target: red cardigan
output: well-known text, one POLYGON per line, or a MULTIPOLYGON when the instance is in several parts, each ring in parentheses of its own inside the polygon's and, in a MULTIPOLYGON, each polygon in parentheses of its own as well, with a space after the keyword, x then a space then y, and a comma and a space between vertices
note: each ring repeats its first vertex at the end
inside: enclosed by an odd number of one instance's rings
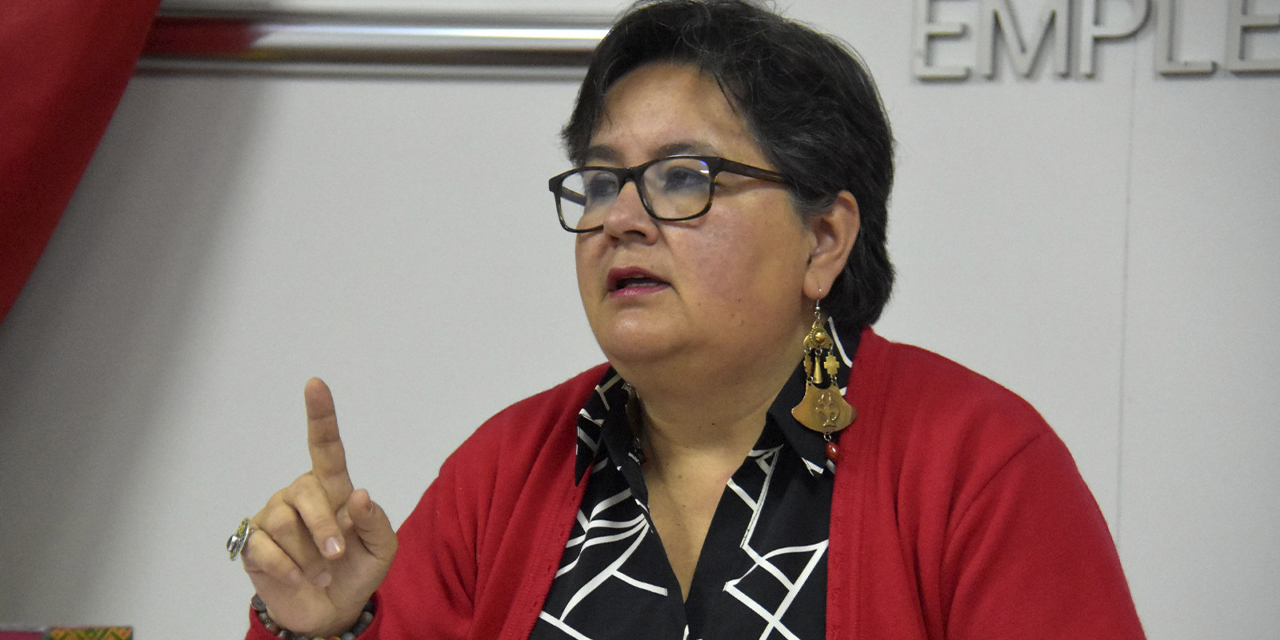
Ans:
MULTIPOLYGON (((855 640, 1139 639, 1144 637, 1106 523, 1065 446, 1028 403, 996 384, 928 351, 884 340, 868 329, 863 333, 854 359, 848 397, 859 413, 855 424, 841 435, 832 509, 828 570, 827 638, 855 640)), ((575 417, 603 373, 603 365, 504 410, 481 426, 445 463, 417 507, 399 529, 400 550, 377 596, 378 612, 362 639, 454 638, 527 640, 556 571, 586 483, 574 485, 575 417)), ((250 640, 272 638, 251 613, 250 640)))

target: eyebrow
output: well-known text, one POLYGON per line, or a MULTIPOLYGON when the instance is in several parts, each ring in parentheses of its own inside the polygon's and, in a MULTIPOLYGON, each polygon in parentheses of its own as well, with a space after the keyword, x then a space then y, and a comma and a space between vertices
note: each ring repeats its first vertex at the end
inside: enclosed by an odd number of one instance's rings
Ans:
POLYGON ((619 157, 618 153, 611 147, 607 145, 594 145, 588 148, 584 156, 584 165, 590 165, 600 163, 609 163, 616 164, 619 157))
MULTIPOLYGON (((666 144, 658 148, 655 158, 661 158, 678 155, 718 155, 717 151, 710 144, 694 141, 680 141, 666 144)), ((615 149, 608 145, 593 145, 586 150, 584 160, 587 165, 597 163, 620 164, 622 155, 615 149)))

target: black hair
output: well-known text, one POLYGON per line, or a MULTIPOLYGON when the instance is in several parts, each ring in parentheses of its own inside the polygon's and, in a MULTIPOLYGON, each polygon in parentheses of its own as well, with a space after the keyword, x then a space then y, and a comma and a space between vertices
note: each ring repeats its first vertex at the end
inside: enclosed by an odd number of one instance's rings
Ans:
POLYGON ((581 166, 590 140, 604 115, 605 94, 615 81, 646 63, 669 61, 691 64, 716 80, 732 106, 741 114, 760 149, 773 166, 792 181, 792 197, 799 215, 806 216, 828 211, 841 191, 850 191, 860 208, 860 230, 848 261, 822 305, 844 331, 875 323, 890 297, 894 274, 887 252, 887 207, 894 171, 892 134, 876 85, 856 53, 841 41, 786 18, 754 2, 739 0, 663 0, 638 2, 622 15, 594 52, 571 117, 561 134, 571 162, 581 166))

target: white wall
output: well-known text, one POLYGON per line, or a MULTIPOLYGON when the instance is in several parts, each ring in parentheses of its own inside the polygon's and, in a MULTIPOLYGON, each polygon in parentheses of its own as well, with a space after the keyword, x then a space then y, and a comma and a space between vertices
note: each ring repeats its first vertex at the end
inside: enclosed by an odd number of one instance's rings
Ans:
MULTIPOLYGON (((449 451, 489 414, 600 359, 580 311, 572 274, 571 239, 557 227, 545 179, 565 166, 555 137, 575 95, 572 81, 402 80, 143 75, 135 78, 56 236, 0 333, 0 621, 133 624, 145 638, 198 630, 201 637, 234 637, 243 631, 250 586, 220 548, 235 523, 307 467, 300 394, 306 377, 321 374, 334 387, 355 479, 402 520, 449 451)), ((928 85, 910 77, 912 5, 866 0, 795 0, 787 12, 841 35, 860 49, 880 81, 899 142, 899 177, 891 210, 891 247, 901 280, 880 332, 937 350, 999 380, 1033 401, 1066 439, 1113 527, 1149 637, 1174 640, 1270 637, 1280 625, 1280 471, 1272 462, 1280 453, 1280 292, 1275 182, 1280 175, 1280 75, 1167 79, 1153 73, 1151 29, 1101 48, 1097 78, 1015 77, 1006 63, 994 80, 928 85)), ((1221 11, 1213 7, 1181 43, 1186 57, 1221 58, 1221 11)), ((614 1, 566 0, 554 8, 612 13, 614 1)), ((475 4, 406 1, 377 6, 462 8, 475 4)), ((1257 50, 1280 52, 1280 34, 1261 34, 1257 50)), ((962 16, 977 0, 950 0, 946 9, 962 16)), ((1277 11, 1273 0, 1250 11, 1277 11)), ((523 6, 495 0, 484 7, 523 6)))

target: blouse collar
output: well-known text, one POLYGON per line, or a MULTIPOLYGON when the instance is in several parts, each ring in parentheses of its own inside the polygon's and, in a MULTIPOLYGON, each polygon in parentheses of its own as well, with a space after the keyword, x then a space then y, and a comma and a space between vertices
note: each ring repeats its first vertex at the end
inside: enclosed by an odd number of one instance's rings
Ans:
MULTIPOLYGON (((643 455, 635 448, 626 406, 630 398, 628 386, 615 369, 609 366, 580 411, 577 420, 577 441, 574 479, 576 484, 581 482, 590 468, 611 462, 617 465, 641 465, 643 455)), ((767 412, 767 420, 780 430, 786 443, 803 461, 811 476, 822 477, 828 469, 834 473, 834 465, 826 456, 826 445, 822 435, 804 427, 792 416, 791 409, 802 400, 805 389, 805 375, 802 363, 798 363, 796 369, 780 390, 767 412)), ((860 332, 839 332, 832 320, 828 318, 827 327, 835 342, 839 365, 836 380, 844 397, 849 397, 847 386, 860 332)))

